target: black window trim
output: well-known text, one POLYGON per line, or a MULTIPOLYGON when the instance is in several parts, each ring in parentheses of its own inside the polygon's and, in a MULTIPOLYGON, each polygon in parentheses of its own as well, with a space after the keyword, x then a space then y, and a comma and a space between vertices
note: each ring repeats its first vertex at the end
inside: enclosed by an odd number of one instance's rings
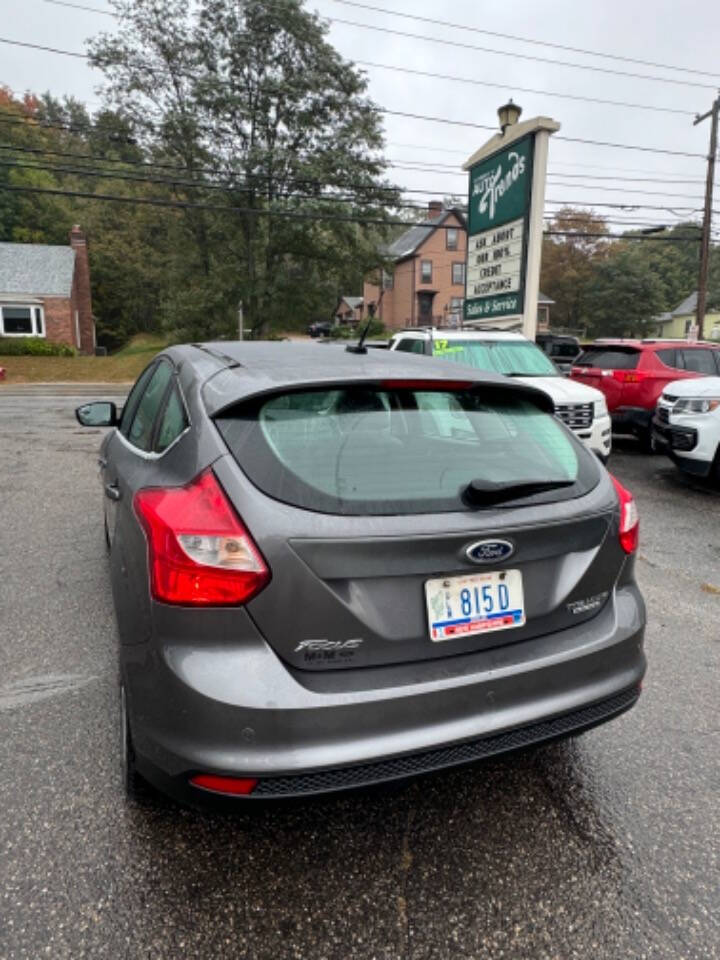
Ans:
MULTIPOLYGON (((165 456, 188 431, 191 427, 191 421, 188 408, 179 378, 179 373, 170 357, 162 356, 153 359, 137 378, 139 380, 150 367, 158 368, 159 364, 165 362, 171 366, 171 374, 153 423, 150 439, 150 449, 145 451, 135 445, 116 427, 116 434, 127 448, 142 459, 155 461, 165 456), (185 414, 187 424, 184 430, 162 451, 158 452, 154 449, 161 420, 168 402, 170 392, 176 386, 185 414)), ((135 401, 130 420, 131 425, 140 401, 144 395, 144 389, 135 401)), ((147 382, 149 384, 156 370, 153 370, 147 382)))

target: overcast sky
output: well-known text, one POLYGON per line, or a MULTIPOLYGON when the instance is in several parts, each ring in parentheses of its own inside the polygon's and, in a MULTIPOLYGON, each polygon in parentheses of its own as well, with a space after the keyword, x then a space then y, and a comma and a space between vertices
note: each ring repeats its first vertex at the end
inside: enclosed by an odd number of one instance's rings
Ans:
MULTIPOLYGON (((399 72, 375 66, 363 66, 370 80, 370 94, 377 104, 391 110, 490 125, 497 123, 496 108, 510 96, 523 107, 523 119, 542 114, 558 120, 563 128, 551 142, 547 201, 570 201, 625 220, 672 223, 685 207, 701 209, 706 168, 703 157, 684 157, 566 142, 561 137, 602 140, 707 155, 710 121, 693 128, 693 115, 708 110, 720 81, 720 3, 697 0, 604 0, 592 3, 579 0, 459 0, 453 5, 432 0, 357 0, 374 6, 490 31, 654 62, 666 67, 649 67, 402 18, 330 0, 312 0, 306 5, 333 20, 329 38, 346 59, 471 79, 472 84, 399 72), (670 83, 560 65, 562 61, 672 79, 670 83), (484 48, 480 51, 368 29, 361 24, 484 48), (638 104, 641 108, 584 102, 560 94, 638 104), (601 202, 651 205, 638 210, 620 211, 598 206, 601 202), (631 178, 656 178, 695 181, 690 183, 639 183, 631 178), (709 75, 672 70, 667 67, 686 67, 709 75), (549 60, 522 59, 520 54, 549 60)), ((387 155, 395 164, 429 166, 431 170, 392 169, 393 180, 405 187, 465 194, 467 180, 458 167, 492 132, 386 115, 387 155)), ((40 0, 2 0, 3 37, 84 52, 86 39, 98 31, 113 29, 113 18, 40 0)), ((1 44, 0 81, 17 92, 50 90, 56 96, 70 94, 96 107, 101 76, 81 60, 1 44)), ((107 0, 75 0, 82 4, 109 11, 107 0)))

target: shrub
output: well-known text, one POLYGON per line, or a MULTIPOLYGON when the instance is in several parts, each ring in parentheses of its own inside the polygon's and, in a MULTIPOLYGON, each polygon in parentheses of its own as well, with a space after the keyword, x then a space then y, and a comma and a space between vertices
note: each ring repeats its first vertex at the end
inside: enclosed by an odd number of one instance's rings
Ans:
POLYGON ((5 337, 0 337, 0 355, 5 356, 60 356, 67 357, 76 355, 76 350, 72 347, 64 344, 54 343, 38 337, 19 337, 15 338, 5 337))
MULTIPOLYGON (((335 326, 331 329, 330 336, 337 339, 358 339, 361 335, 366 325, 367 321, 362 321, 356 326, 335 326)), ((373 318, 370 323, 366 339, 370 339, 384 336, 386 332, 381 320, 373 318)))

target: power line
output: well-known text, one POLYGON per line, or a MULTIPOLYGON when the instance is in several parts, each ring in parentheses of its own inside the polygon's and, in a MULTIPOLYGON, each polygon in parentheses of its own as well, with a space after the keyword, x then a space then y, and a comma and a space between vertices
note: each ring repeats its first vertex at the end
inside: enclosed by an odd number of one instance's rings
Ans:
MULTIPOLYGON (((178 188, 184 188, 219 191, 230 194, 237 193, 248 193, 254 186, 246 182, 237 183, 232 185, 206 181, 190 181, 179 178, 146 177, 126 174, 118 171, 100 171, 86 167, 68 167, 37 163, 29 164, 11 160, 0 160, 0 168, 33 170, 77 176, 84 176, 129 182, 142 183, 178 188)), ((280 200, 304 200, 341 203, 351 203, 359 206, 376 204, 382 202, 394 209, 427 210, 427 204, 397 202, 391 198, 385 201, 360 196, 357 194, 307 193, 295 192, 276 197, 280 200)), ((367 193, 373 192, 372 187, 367 187, 367 193)), ((333 186, 325 183, 324 188, 333 186)))
MULTIPOLYGON (((705 154, 636 145, 563 136, 555 133, 552 140, 577 143, 586 145, 637 151, 683 157, 706 159, 705 154)), ((400 116, 408 118, 443 124, 498 132, 498 127, 479 124, 473 122, 430 116, 394 110, 380 107, 379 112, 395 116, 400 116)))
POLYGON ((687 237, 668 237, 648 235, 622 234, 609 234, 583 233, 572 231, 561 231, 543 230, 544 236, 570 236, 578 238, 590 238, 598 240, 609 239, 662 242, 699 242, 699 239, 687 237))
MULTIPOLYGON (((489 87, 500 89, 546 96, 596 104, 658 112, 676 114, 692 117, 696 115, 694 111, 623 101, 617 101, 560 92, 521 87, 516 85, 499 83, 420 70, 394 65, 384 64, 360 60, 354 62, 362 66, 389 70, 439 80, 464 83, 476 86, 489 87)), ((369 29, 381 29, 373 26, 369 29)))
POLYGON ((331 22, 350 26, 432 43, 517 59, 521 59, 553 65, 586 70, 606 74, 669 84, 677 86, 685 86, 713 90, 717 89, 715 85, 696 81, 662 77, 654 75, 631 72, 593 65, 565 61, 524 53, 497 49, 406 32, 387 27, 382 27, 359 22, 330 17, 331 22))
MULTIPOLYGON (((335 0, 346 5, 374 12, 387 14, 401 18, 414 20, 438 26, 444 26, 465 31, 546 47, 639 65, 680 72, 686 72, 709 77, 718 78, 718 74, 692 68, 650 61, 604 52, 582 48, 510 34, 480 28, 466 24, 457 24, 450 22, 397 11, 348 0, 335 0)), ((58 0, 47 0, 47 2, 58 2, 58 0)))
MULTIPOLYGON (((681 156, 705 159, 704 154, 648 147, 637 145, 620 144, 604 141, 600 141, 556 135, 555 140, 578 143, 595 146, 633 150, 677 156, 681 156)), ((496 127, 464 121, 458 121, 446 118, 439 118, 382 108, 378 108, 379 112, 389 115, 401 116, 409 118, 479 129, 496 131, 496 127)), ((91 58, 87 55, 75 52, 0 37, 0 43, 13 45, 85 59, 94 59, 101 62, 99 57, 91 58)))
MULTIPOLYGON (((701 185, 705 182, 699 178, 691 179, 613 176, 584 173, 570 173, 563 171, 548 170, 548 176, 561 177, 565 179, 576 179, 594 181, 598 180, 628 183, 632 182, 645 183, 660 183, 674 185, 681 185, 692 184, 701 185)), ((432 161, 419 161, 403 159, 392 159, 387 161, 389 166, 405 169, 416 169, 420 171, 437 172, 450 171, 465 174, 456 164, 433 163, 432 161)))
POLYGON ((0 43, 15 46, 63 55, 86 60, 90 59, 88 55, 82 53, 70 51, 43 45, 0 37, 0 43))
POLYGON ((44 0, 44 2, 62 7, 71 8, 87 12, 91 12, 106 15, 117 19, 119 17, 114 12, 98 8, 75 3, 67 0, 44 0))
MULTIPOLYGON (((143 198, 46 188, 0 184, 0 191, 71 197, 104 202, 117 202, 126 204, 181 209, 198 209, 226 213, 235 213, 294 220, 352 223, 369 225, 413 227, 418 225, 402 220, 354 215, 315 213, 300 211, 284 211, 250 207, 228 206, 144 197, 143 198)), ((669 238, 648 236, 628 237, 622 235, 604 234, 603 238, 612 239, 664 240, 668 242, 692 242, 692 238, 669 238)), ((544 231, 548 235, 570 235, 577 237, 584 235, 569 231, 544 231)), ((435 229, 458 229, 457 227, 437 224, 435 229)), ((588 234, 589 237, 597 238, 598 234, 588 234)))
MULTIPOLYGON (((528 38, 483 29, 468 25, 461 25, 353 2, 349 0, 336 0, 350 6, 437 25, 441 25, 472 32, 557 49, 650 67, 716 78, 720 75, 694 68, 684 67, 613 54, 528 38)), ((43 0, 50 4, 108 16, 118 19, 118 15, 111 11, 63 0, 43 0)), ((592 68, 592 65, 577 64, 581 68, 592 68)), ((651 79, 645 75, 637 75, 645 79, 651 79)), ((330 18, 342 23, 347 22, 334 18, 330 18)), ((432 41, 437 38, 425 38, 432 41)), ((519 55, 512 52, 513 56, 519 55)))

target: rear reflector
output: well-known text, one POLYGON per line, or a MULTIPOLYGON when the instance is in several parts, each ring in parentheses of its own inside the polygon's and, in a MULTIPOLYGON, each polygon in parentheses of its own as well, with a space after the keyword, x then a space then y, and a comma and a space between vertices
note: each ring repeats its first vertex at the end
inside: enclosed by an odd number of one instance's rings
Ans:
POLYGON ((636 504, 632 495, 611 473, 610 476, 617 494, 620 506, 620 516, 619 539, 623 550, 628 554, 632 554, 637 550, 639 539, 639 519, 636 504))
POLYGON ((250 795, 258 784, 258 778, 239 778, 207 774, 199 774, 190 778, 190 784, 215 793, 230 795, 250 795))
POLYGON ((169 604, 212 606, 245 604, 270 581, 270 572, 251 535, 235 512, 211 470, 207 470, 185 487, 143 489, 137 492, 134 499, 134 508, 147 537, 151 591, 154 598, 169 604))

